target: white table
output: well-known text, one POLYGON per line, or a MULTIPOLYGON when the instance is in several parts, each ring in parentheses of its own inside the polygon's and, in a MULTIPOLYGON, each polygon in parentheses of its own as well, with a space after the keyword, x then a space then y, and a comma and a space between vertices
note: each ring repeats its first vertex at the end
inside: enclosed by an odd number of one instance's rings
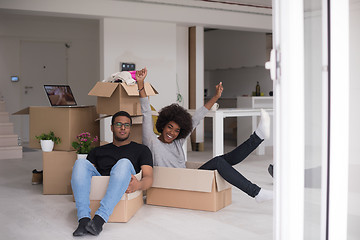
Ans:
MULTIPOLYGON (((224 118, 229 117, 252 117, 253 126, 257 126, 256 122, 257 120, 256 116, 260 116, 261 109, 245 108, 227 108, 221 109, 214 111, 209 110, 205 117, 213 117, 213 157, 224 154, 224 118)), ((264 109, 271 115, 273 114, 273 109, 264 109)), ((188 111, 190 114, 194 114, 195 110, 192 109, 188 111)), ((264 154, 264 151, 259 151, 258 154, 264 154)), ((265 147, 260 145, 258 148, 265 147)), ((252 129, 252 132, 256 130, 252 129)))
MULTIPOLYGON (((237 101, 236 108, 247 108, 262 109, 260 108, 267 109, 273 109, 273 96, 238 96, 237 101)), ((237 144, 241 144, 248 136, 248 129, 253 128, 253 132, 257 127, 257 121, 258 117, 253 117, 250 119, 237 118, 237 144)), ((256 152, 259 156, 265 154, 265 146, 273 145, 272 139, 267 139, 258 149, 257 147, 256 152)), ((272 125, 271 127, 271 133, 272 131, 272 125)))

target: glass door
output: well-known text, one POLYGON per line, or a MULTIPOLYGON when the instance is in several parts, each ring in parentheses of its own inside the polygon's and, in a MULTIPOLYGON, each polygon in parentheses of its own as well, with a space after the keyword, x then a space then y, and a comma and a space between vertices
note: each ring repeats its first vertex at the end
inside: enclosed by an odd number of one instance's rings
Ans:
POLYGON ((328 111, 329 105, 328 92, 329 88, 328 61, 328 57, 327 16, 326 7, 322 4, 322 0, 304 0, 304 93, 305 97, 304 108, 305 137, 304 172, 304 239, 324 239, 324 234, 326 230, 327 197, 328 141, 328 111))
POLYGON ((272 73, 274 81, 275 109, 275 130, 274 161, 275 165, 274 178, 274 185, 276 197, 274 203, 274 220, 275 224, 274 239, 346 239, 346 220, 348 168, 349 108, 348 92, 349 94, 348 45, 349 36, 348 27, 348 3, 344 1, 320 0, 273 0, 273 17, 274 21, 273 34, 274 48, 272 73))

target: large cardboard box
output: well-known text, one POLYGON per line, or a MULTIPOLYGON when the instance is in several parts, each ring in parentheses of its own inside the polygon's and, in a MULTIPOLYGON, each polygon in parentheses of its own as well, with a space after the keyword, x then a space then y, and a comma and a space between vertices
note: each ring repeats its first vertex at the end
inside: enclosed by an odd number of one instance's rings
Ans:
MULTIPOLYGON (((110 216, 108 222, 128 222, 132 217, 142 206, 144 202, 143 199, 143 193, 141 190, 129 194, 125 193, 119 202, 115 207, 112 214, 110 216)), ((110 177, 108 176, 93 176, 91 182, 90 201, 91 217, 93 217, 96 211, 100 206, 101 199, 105 196, 110 177)), ((135 176, 140 180, 141 178, 141 172, 135 176)))
POLYGON ((61 143, 54 146, 54 150, 58 150, 69 151, 74 150, 71 145, 73 141, 76 141, 76 136, 83 132, 90 132, 92 137, 99 136, 99 122, 95 121, 98 117, 95 106, 81 107, 50 107, 32 106, 21 110, 12 114, 14 115, 29 114, 29 148, 40 148, 40 142, 34 137, 44 133, 48 133, 49 131, 53 131, 57 137, 61 137, 61 143))
MULTIPOLYGON (((125 83, 115 83, 101 82, 97 82, 95 86, 91 89, 88 95, 97 96, 97 113, 102 114, 112 115, 120 110, 128 112, 131 115, 142 115, 141 110, 139 97, 138 86, 134 85, 129 86, 125 83)), ((145 91, 148 96, 153 96, 159 93, 152 87, 150 83, 145 82, 145 91)))
POLYGON ((174 168, 154 167, 154 178, 152 187, 147 190, 147 194, 146 203, 152 205, 164 206, 209 211, 217 211, 231 204, 232 198, 231 185, 222 178, 217 171, 190 169, 174 168))
POLYGON ((71 181, 72 169, 77 157, 76 151, 53 151, 51 152, 43 152, 42 157, 43 155, 43 194, 54 194, 63 195, 72 194, 71 181))

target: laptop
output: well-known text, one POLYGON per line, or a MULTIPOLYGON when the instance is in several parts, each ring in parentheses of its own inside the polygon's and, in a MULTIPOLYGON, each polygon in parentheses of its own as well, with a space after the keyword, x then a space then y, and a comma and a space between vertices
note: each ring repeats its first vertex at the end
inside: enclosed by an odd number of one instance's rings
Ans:
POLYGON ((44 85, 44 88, 50 102, 51 106, 56 107, 85 107, 77 105, 76 101, 69 85, 44 85))

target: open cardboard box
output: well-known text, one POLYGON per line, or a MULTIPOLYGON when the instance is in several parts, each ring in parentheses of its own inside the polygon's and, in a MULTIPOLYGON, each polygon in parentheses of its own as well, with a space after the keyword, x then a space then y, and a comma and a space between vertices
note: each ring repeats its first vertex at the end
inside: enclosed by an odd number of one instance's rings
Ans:
MULTIPOLYGON (((130 86, 125 83, 117 83, 101 82, 97 82, 95 86, 91 89, 88 95, 97 96, 97 113, 102 114, 112 115, 120 110, 128 112, 131 115, 141 115, 141 109, 139 97, 138 86, 136 85, 130 85, 130 86)), ((152 87, 150 83, 145 82, 144 88, 148 96, 153 96, 159 93, 152 87)))
POLYGON ((50 152, 42 152, 43 160, 43 194, 59 194, 57 195, 66 194, 72 194, 71 181, 72 169, 77 157, 76 151, 54 151, 50 152))
POLYGON ((74 150, 71 145, 73 141, 76 141, 76 136, 83 132, 89 132, 92 137, 99 136, 99 122, 94 121, 98 118, 95 107, 96 106, 78 107, 55 107, 35 106, 31 106, 14 113, 12 115, 25 115, 29 114, 29 148, 41 148, 39 141, 34 137, 45 133, 54 132, 56 136, 61 138, 61 143, 54 145, 54 150, 58 150, 69 151, 74 150))
MULTIPOLYGON (((115 207, 112 214, 110 216, 108 222, 128 222, 137 211, 142 207, 143 203, 143 191, 138 190, 138 191, 129 194, 125 193, 121 199, 115 207)), ((101 199, 105 196, 110 177, 111 176, 93 176, 91 182, 90 201, 91 215, 92 219, 96 211, 100 206, 101 199)), ((139 181, 141 178, 141 172, 137 174, 135 176, 139 181)))
POLYGON ((222 178, 217 171, 193 169, 154 167, 154 178, 152 187, 147 190, 146 204, 163 206, 210 211, 217 211, 231 204, 232 200, 232 196, 231 185, 222 178))

